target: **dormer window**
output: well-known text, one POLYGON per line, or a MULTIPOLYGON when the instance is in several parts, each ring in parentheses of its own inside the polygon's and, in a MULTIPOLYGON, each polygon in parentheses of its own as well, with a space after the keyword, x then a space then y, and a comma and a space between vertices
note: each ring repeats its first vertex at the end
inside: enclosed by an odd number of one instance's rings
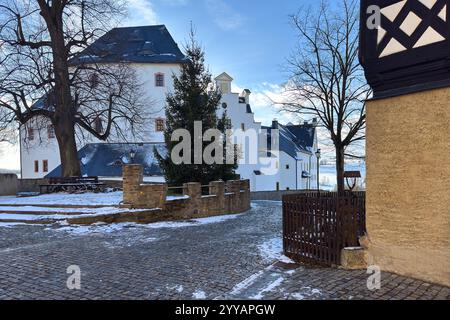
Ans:
POLYGON ((158 87, 163 87, 165 86, 165 82, 164 75, 163 73, 156 73, 155 76, 155 86, 158 87))

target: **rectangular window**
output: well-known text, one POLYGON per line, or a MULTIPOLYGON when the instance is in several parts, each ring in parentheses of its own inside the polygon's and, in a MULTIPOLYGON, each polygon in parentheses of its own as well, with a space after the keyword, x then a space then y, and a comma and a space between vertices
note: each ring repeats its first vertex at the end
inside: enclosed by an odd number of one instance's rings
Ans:
POLYGON ((54 139, 55 137, 55 133, 53 125, 49 125, 47 126, 47 130, 48 138, 50 139, 54 139))
POLYGON ((165 128, 165 124, 164 119, 156 119, 156 125, 155 123, 156 131, 157 132, 164 132, 165 128))
POLYGON ((48 160, 43 160, 43 172, 48 172, 48 160))
POLYGON ((245 131, 245 124, 243 123, 241 123, 241 130, 244 131, 245 131))
POLYGON ((155 86, 158 87, 163 87, 165 86, 164 81, 164 74, 160 73, 156 73, 158 74, 155 74, 155 86))
POLYGON ((34 139, 34 129, 32 128, 28 128, 28 140, 33 141, 34 139))
POLYGON ((278 181, 276 184, 276 191, 279 191, 280 189, 280 184, 278 181))
POLYGON ((39 161, 35 160, 34 163, 34 172, 37 173, 39 172, 39 161))
POLYGON ((290 168, 290 166, 288 165, 286 165, 286 169, 289 170, 290 168))

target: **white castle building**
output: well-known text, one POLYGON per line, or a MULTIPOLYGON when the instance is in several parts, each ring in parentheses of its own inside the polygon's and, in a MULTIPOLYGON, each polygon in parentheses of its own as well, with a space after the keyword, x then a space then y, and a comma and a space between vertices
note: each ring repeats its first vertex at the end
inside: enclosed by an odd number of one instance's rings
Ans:
MULTIPOLYGON (((144 86, 147 101, 154 110, 148 127, 139 141, 111 138, 105 143, 90 137, 79 146, 79 157, 82 173, 86 176, 98 176, 104 179, 119 179, 122 175, 122 165, 130 162, 142 164, 146 181, 160 182, 164 181, 161 171, 154 157, 153 148, 164 154, 165 150, 164 139, 166 94, 173 90, 173 82, 172 75, 178 75, 185 57, 164 25, 139 27, 121 28, 113 29, 92 45, 91 51, 101 51, 102 55, 94 55, 100 63, 127 62, 134 68, 144 86)), ((251 191, 293 190, 315 189, 317 185, 317 159, 315 155, 317 148, 317 132, 315 123, 296 125, 281 125, 275 120, 269 128, 256 121, 250 105, 251 92, 247 89, 240 93, 233 93, 231 84, 233 80, 227 73, 223 73, 215 78, 215 85, 223 93, 219 110, 226 110, 233 129, 242 130, 244 136, 237 142, 245 152, 237 172, 242 178, 251 180, 251 191), (275 144, 270 138, 274 129, 278 129, 280 134, 275 144), (247 133, 257 133, 256 140, 249 141, 245 138, 247 133), (257 161, 248 161, 256 151, 257 161)), ((38 179, 60 175, 60 165, 58 145, 51 125, 42 125, 42 121, 31 121, 21 127, 20 133, 21 175, 23 179, 38 179)), ((35 107, 39 107, 39 101, 35 107)))

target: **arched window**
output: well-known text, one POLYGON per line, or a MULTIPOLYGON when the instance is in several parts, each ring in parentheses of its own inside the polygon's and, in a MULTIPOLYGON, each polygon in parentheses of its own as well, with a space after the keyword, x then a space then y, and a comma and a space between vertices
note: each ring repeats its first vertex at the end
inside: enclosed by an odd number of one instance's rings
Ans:
POLYGON ((227 103, 223 102, 225 103, 222 103, 222 107, 223 109, 227 109, 228 106, 227 103))

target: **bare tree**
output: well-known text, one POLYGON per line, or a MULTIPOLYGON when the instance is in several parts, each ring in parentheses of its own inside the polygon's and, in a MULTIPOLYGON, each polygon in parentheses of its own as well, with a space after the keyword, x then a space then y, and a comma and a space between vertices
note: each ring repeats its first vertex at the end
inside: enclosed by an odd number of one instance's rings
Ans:
POLYGON ((344 166, 346 157, 358 158, 362 156, 352 152, 352 147, 365 139, 365 127, 366 121, 365 102, 371 94, 358 59, 359 2, 354 0, 342 0, 334 7, 322 1, 319 11, 301 10, 291 17, 293 25, 298 35, 298 47, 289 59, 287 64, 290 76, 286 89, 287 93, 287 102, 281 104, 282 110, 299 115, 313 116, 319 118, 323 127, 328 131, 336 153, 337 184, 339 193, 345 190, 344 179, 344 166))
POLYGON ((94 55, 88 49, 91 44, 117 23, 125 10, 124 1, 109 0, 4 0, 0 4, 0 127, 6 127, 17 121, 22 126, 31 120, 44 126, 49 123, 53 126, 59 147, 63 176, 77 176, 81 174, 77 151, 76 134, 89 135, 102 140, 108 139, 113 133, 129 137, 142 129, 146 115, 142 107, 140 85, 137 76, 128 64, 115 64, 95 63, 94 55))

